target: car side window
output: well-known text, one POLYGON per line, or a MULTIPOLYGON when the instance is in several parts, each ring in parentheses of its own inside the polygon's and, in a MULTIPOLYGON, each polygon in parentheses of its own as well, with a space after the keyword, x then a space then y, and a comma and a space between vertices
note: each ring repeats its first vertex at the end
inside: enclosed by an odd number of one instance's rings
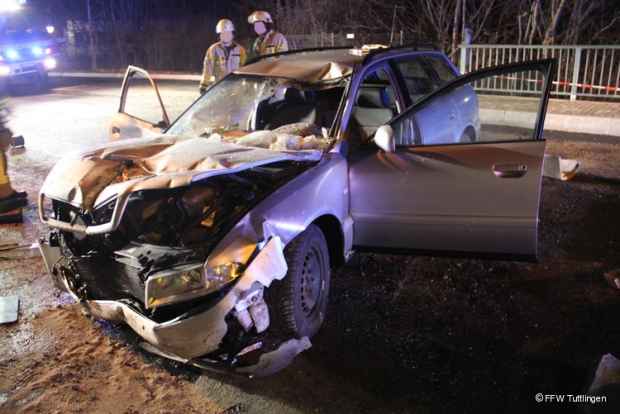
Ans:
POLYGON ((534 139, 538 130, 537 124, 541 103, 545 96, 545 73, 533 65, 531 69, 507 69, 489 74, 465 83, 458 82, 409 110, 392 122, 397 146, 467 144, 476 143, 499 142, 534 139))
POLYGON ((437 76, 440 82, 441 86, 457 78, 458 75, 456 74, 443 57, 437 56, 425 56, 424 59, 433 70, 437 76))
POLYGON ((145 77, 142 73, 136 72, 128 80, 128 87, 122 112, 134 118, 136 118, 154 125, 162 121, 162 108, 156 91, 151 84, 149 79, 145 77))
POLYGON ((408 93, 409 93, 410 103, 414 104, 427 95, 437 89, 436 83, 430 71, 425 67, 424 63, 420 57, 415 57, 396 60, 394 63, 404 83, 408 93))
POLYGON ((399 108, 397 95, 389 74, 385 68, 382 67, 367 74, 359 86, 352 111, 349 126, 352 135, 357 137, 361 143, 370 142, 374 136, 379 127, 388 123, 399 113, 399 108))

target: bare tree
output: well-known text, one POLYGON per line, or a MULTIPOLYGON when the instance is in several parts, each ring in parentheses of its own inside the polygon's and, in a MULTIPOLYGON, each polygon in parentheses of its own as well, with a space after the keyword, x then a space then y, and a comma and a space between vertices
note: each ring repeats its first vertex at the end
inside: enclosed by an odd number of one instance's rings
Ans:
POLYGON ((544 36, 543 43, 544 45, 554 44, 557 36, 558 36, 560 21, 568 4, 568 0, 554 0, 551 2, 550 19, 544 36))
POLYGON ((46 0, 46 7, 78 23, 78 42, 83 51, 81 65, 91 63, 91 54, 85 53, 88 48, 88 38, 83 31, 87 14, 87 1, 91 2, 94 41, 98 66, 119 68, 129 63, 142 64, 150 68, 173 69, 198 69, 206 48, 217 38, 214 29, 218 18, 229 17, 236 23, 238 40, 248 46, 256 35, 245 19, 254 9, 270 10, 276 21, 276 27, 288 35, 303 35, 311 41, 296 46, 320 45, 320 33, 356 33, 357 43, 390 43, 390 32, 404 32, 406 42, 425 40, 432 42, 454 56, 460 44, 464 26, 472 29, 472 41, 480 43, 566 44, 616 42, 620 34, 620 10, 617 6, 618 0, 268 0, 241 0, 234 2, 212 1, 200 3, 188 0, 79 0, 46 0))
POLYGON ((454 17, 452 31, 452 41, 451 50, 452 58, 454 59, 458 48, 459 40, 459 33, 462 29, 461 20, 462 20, 461 13, 465 10, 464 3, 465 0, 457 0, 455 3, 454 13, 454 17))

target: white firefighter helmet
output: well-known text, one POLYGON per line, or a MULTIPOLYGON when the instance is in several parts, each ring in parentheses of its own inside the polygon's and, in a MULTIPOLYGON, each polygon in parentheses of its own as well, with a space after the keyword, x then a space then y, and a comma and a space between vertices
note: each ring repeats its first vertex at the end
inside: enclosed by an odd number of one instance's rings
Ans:
POLYGON ((217 23, 216 28, 216 32, 217 34, 221 34, 223 32, 232 32, 236 30, 232 21, 228 19, 222 19, 217 23))
POLYGON ((251 25, 257 22, 272 23, 273 23, 272 17, 271 16, 268 12, 264 11, 255 11, 248 17, 248 21, 251 25))

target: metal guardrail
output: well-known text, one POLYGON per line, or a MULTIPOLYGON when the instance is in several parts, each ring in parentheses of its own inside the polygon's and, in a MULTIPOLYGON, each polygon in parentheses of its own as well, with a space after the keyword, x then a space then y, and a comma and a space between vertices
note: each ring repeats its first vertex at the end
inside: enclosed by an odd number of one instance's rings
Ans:
MULTIPOLYGON (((571 102, 581 98, 603 98, 620 99, 620 46, 604 45, 599 46, 585 45, 552 46, 542 45, 487 45, 476 44, 472 45, 461 45, 459 64, 461 73, 466 73, 487 67, 527 60, 534 60, 548 58, 558 58, 558 66, 551 94, 557 97, 570 97, 571 102)), ((523 83, 523 88, 528 86, 523 83)))

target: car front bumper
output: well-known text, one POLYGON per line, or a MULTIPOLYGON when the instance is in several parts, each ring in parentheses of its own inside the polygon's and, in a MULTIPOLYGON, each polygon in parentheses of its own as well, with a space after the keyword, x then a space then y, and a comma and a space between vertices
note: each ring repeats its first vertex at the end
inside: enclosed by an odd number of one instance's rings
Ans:
MULTIPOLYGON (((283 247, 279 238, 273 238, 261 251, 231 289, 217 303, 205 310, 194 312, 189 308, 186 314, 165 322, 157 322, 149 318, 127 302, 112 300, 81 300, 69 281, 55 267, 62 258, 61 248, 52 246, 47 241, 41 241, 40 249, 48 270, 52 276, 57 287, 69 293, 95 318, 125 323, 151 346, 144 349, 169 358, 201 366, 207 365, 201 357, 219 350, 221 343, 228 331, 226 318, 244 298, 246 293, 256 288, 256 283, 268 288, 272 281, 282 279, 288 270, 283 254, 283 247)), ((253 375, 258 371, 268 371, 276 365, 284 365, 282 359, 289 361, 296 355, 311 346, 308 338, 286 341, 275 351, 262 355, 259 364, 255 367, 239 367, 238 372, 253 375)), ((213 368, 219 368, 214 360, 213 368)))
POLYGON ((158 323, 150 319, 126 304, 118 301, 104 301, 100 300, 86 301, 82 303, 92 316, 97 318, 125 323, 146 341, 162 352, 188 360, 216 351, 227 331, 227 326, 223 319, 227 313, 226 297, 213 308, 188 318, 179 318, 162 323, 158 323))

